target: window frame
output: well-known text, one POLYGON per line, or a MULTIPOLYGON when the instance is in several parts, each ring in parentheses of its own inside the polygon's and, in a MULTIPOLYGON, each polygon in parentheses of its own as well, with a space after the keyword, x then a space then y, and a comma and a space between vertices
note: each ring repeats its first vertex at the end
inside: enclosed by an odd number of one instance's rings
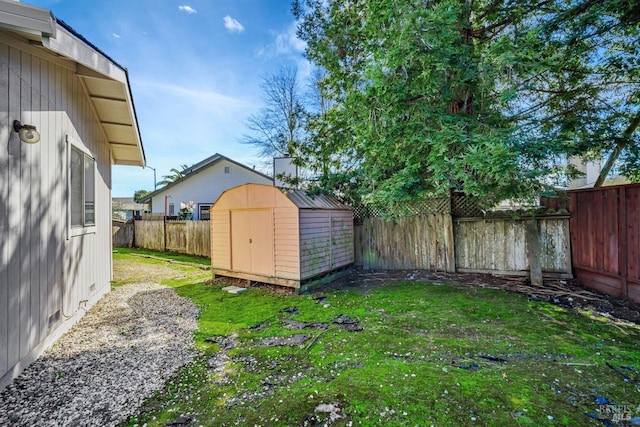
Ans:
POLYGON ((210 221, 210 213, 209 211, 213 204, 211 203, 199 203, 198 206, 198 220, 203 220, 210 221), (206 219, 202 219, 202 208, 204 208, 206 207, 208 218, 206 219))
POLYGON ((67 176, 67 216, 68 236, 72 237, 90 234, 95 234, 97 229, 96 219, 97 207, 96 192, 97 162, 95 158, 83 144, 67 135, 67 166, 66 170, 67 176), (72 159, 73 150, 82 155, 82 201, 81 205, 82 225, 72 224, 72 211, 73 203, 71 175, 72 159), (87 194, 86 177, 87 158, 92 161, 93 197, 93 223, 87 221, 86 198, 87 194))

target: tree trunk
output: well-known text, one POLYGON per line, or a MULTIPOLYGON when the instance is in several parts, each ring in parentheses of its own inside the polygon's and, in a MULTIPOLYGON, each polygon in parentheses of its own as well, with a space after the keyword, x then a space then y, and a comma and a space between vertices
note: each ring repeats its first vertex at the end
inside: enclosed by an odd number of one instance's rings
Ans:
POLYGON ((627 144, 629 139, 640 124, 640 111, 639 111, 625 130, 608 158, 599 175, 593 187, 601 187, 603 184, 606 178, 620 154, 627 144))

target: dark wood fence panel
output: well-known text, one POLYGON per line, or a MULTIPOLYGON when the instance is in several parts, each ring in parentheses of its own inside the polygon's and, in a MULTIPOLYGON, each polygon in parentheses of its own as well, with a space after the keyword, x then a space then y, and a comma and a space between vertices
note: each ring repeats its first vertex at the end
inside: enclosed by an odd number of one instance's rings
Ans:
POLYGON ((574 271, 579 280, 585 285, 610 295, 640 301, 640 274, 639 270, 640 256, 640 184, 569 191, 570 198, 572 255, 574 271))
POLYGON ((112 246, 117 247, 126 247, 131 248, 134 244, 134 224, 130 222, 121 221, 117 220, 112 220, 112 246))
POLYGON ((391 220, 387 220, 380 218, 366 218, 359 224, 354 227, 355 255, 355 264, 366 269, 420 269, 451 272, 455 272, 455 261, 452 217, 448 214, 433 214, 431 215, 418 215, 391 220))

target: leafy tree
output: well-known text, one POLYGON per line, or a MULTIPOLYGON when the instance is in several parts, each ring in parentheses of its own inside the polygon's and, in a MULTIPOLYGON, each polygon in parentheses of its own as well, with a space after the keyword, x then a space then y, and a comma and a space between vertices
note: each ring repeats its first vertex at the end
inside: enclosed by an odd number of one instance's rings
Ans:
POLYGON ((170 174, 163 176, 163 180, 157 183, 157 186, 163 186, 176 181, 184 177, 185 176, 185 172, 189 169, 188 165, 182 164, 184 165, 180 165, 180 169, 174 168, 170 169, 170 174))
POLYGON ((633 179, 640 180, 640 136, 636 131, 640 123, 640 5, 636 2, 621 0, 595 1, 591 0, 558 0, 547 4, 538 14, 538 34, 540 63, 513 87, 518 99, 511 103, 513 116, 520 124, 521 143, 531 147, 550 147, 557 152, 590 158, 608 157, 596 185, 601 185, 615 163, 620 171, 633 179))
POLYGON ((150 191, 143 189, 133 192, 135 193, 134 194, 133 198, 135 202, 139 203, 141 199, 143 199, 148 195, 150 194, 150 191))
POLYGON ((297 0, 292 7, 300 21, 299 36, 308 43, 307 57, 326 72, 321 85, 323 96, 332 102, 330 108, 310 122, 310 141, 303 147, 308 166, 319 174, 318 186, 376 203, 389 203, 457 189, 478 197, 488 206, 505 197, 521 198, 544 191, 548 175, 568 173, 557 161, 570 153, 582 155, 614 148, 619 141, 627 149, 635 144, 619 125, 637 115, 637 91, 622 91, 637 84, 637 41, 632 48, 619 46, 637 38, 637 30, 620 25, 607 25, 614 16, 619 24, 630 17, 630 6, 618 13, 616 7, 591 0, 489 1, 439 0, 426 2, 422 0, 373 1, 357 0, 297 0), (597 59, 607 55, 612 65, 627 72, 599 88, 599 75, 615 76, 617 71, 605 69, 597 59), (611 110, 601 108, 613 92, 620 96, 611 110), (609 50, 601 51, 605 39, 609 50))
MULTIPOLYGON (((451 188, 464 189, 468 194, 481 195, 488 204, 505 196, 528 194, 535 183, 518 164, 518 153, 512 140, 513 126, 501 110, 505 94, 496 88, 495 82, 503 78, 505 62, 495 50, 508 37, 499 35, 516 19, 523 20, 527 10, 516 5, 504 10, 499 3, 483 10, 477 2, 445 0, 426 3, 422 1, 375 1, 353 0, 327 2, 311 0, 294 4, 294 13, 302 22, 298 33, 308 44, 307 55, 327 72, 323 82, 324 96, 334 101, 334 106, 314 123, 312 144, 306 146, 309 158, 324 180, 343 188, 357 183, 362 197, 372 202, 391 203, 432 193, 448 193, 451 188)), ((514 43, 526 43, 525 34, 512 39, 514 43)))
POLYGON ((263 100, 265 105, 258 113, 250 115, 245 122, 252 132, 251 136, 246 134, 240 142, 244 144, 252 145, 258 148, 260 156, 271 158, 277 156, 295 155, 304 133, 306 117, 305 102, 305 96, 299 85, 297 67, 282 67, 278 72, 264 76, 261 86, 263 93, 263 100))

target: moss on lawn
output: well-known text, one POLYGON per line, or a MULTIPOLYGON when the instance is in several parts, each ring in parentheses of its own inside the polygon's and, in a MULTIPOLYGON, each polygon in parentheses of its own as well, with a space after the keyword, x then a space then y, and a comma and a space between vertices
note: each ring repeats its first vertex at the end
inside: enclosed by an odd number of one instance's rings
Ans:
MULTIPOLYGON (((224 285, 207 285, 207 275, 196 269, 191 274, 162 281, 183 296, 192 299, 201 309, 196 342, 203 355, 180 372, 131 419, 129 424, 163 425, 183 415, 195 418, 195 425, 323 425, 332 415, 319 409, 334 408, 334 425, 439 425, 449 426, 472 425, 603 425, 593 417, 612 418, 599 409, 627 407, 637 416, 640 403, 640 326, 616 321, 591 312, 567 309, 546 303, 529 301, 525 296, 453 283, 437 284, 410 282, 399 283, 364 292, 333 290, 323 294, 325 301, 314 299, 320 295, 284 296, 259 288, 235 295, 220 290, 224 285), (307 333, 313 338, 298 347, 260 347, 260 338, 307 333), (328 322, 328 329, 289 330, 281 324, 282 317, 307 322, 328 322), (340 314, 359 320, 364 330, 350 333, 329 322, 340 314), (234 335, 238 346, 222 351, 218 344, 206 341, 207 337, 234 335), (227 358, 221 370, 213 368, 222 355, 227 358), (606 398, 609 406, 601 408, 596 398, 606 398), (296 307, 298 315, 289 314, 283 310, 296 307)), ((115 262, 149 262, 129 254, 120 254, 115 262)))

